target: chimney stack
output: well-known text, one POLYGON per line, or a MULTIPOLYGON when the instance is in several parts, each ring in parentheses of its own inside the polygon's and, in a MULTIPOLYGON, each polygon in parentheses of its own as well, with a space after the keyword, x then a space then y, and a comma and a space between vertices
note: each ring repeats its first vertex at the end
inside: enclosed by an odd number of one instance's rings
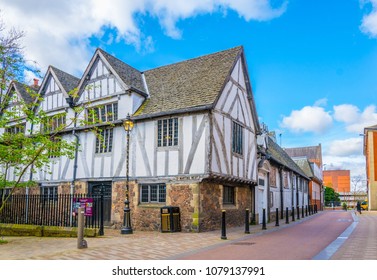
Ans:
POLYGON ((35 87, 39 87, 39 80, 35 78, 33 79, 34 83, 33 86, 35 87))

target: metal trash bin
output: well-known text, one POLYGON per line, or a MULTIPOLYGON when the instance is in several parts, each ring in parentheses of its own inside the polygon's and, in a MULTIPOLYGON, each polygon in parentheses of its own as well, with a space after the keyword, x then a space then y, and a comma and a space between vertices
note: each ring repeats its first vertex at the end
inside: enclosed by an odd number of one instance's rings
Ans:
POLYGON ((179 207, 169 206, 163 206, 165 207, 161 207, 160 212, 161 210, 161 232, 176 232, 181 231, 180 220, 180 211, 179 207))

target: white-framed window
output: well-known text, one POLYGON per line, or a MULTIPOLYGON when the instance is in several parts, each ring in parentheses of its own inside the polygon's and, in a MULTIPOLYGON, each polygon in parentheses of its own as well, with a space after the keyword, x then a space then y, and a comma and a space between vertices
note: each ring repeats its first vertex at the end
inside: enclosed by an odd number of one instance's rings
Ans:
POLYGON ((112 152, 113 140, 113 129, 111 128, 106 128, 101 130, 97 133, 96 142, 95 153, 97 154, 104 153, 108 153, 112 152))
POLYGON ((160 147, 165 147, 178 146, 178 118, 171 118, 169 119, 158 120, 157 123, 157 135, 158 133, 157 142, 157 146, 160 147))
POLYGON ((165 203, 166 201, 166 185, 164 184, 141 184, 140 187, 140 202, 143 203, 165 203))
POLYGON ((58 155, 61 149, 61 143, 62 139, 60 137, 56 137, 50 142, 52 142, 52 146, 49 148, 48 155, 49 158, 55 158, 59 157, 58 155))
POLYGON ((60 128, 61 130, 66 123, 66 114, 64 113, 61 114, 57 114, 49 117, 48 121, 45 123, 41 125, 41 131, 45 133, 47 133, 55 131, 60 128))
POLYGON ((26 127, 25 123, 20 123, 22 124, 13 125, 5 128, 5 133, 14 134, 22 133, 23 135, 25 132, 25 127, 26 127))
POLYGON ((243 155, 243 128, 239 123, 235 122, 233 122, 233 126, 232 149, 233 153, 240 155, 243 155))
POLYGON ((118 119, 118 103, 110 103, 112 104, 107 104, 94 107, 87 109, 87 119, 88 123, 93 124, 98 123, 109 122, 114 121, 118 119))

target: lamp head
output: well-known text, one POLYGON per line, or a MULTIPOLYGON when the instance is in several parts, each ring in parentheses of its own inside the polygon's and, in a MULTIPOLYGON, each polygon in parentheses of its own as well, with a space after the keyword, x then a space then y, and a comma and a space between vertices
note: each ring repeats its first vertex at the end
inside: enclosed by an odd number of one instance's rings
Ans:
POLYGON ((123 123, 123 126, 126 132, 128 132, 132 130, 134 125, 133 121, 131 119, 129 114, 128 114, 126 119, 123 123))

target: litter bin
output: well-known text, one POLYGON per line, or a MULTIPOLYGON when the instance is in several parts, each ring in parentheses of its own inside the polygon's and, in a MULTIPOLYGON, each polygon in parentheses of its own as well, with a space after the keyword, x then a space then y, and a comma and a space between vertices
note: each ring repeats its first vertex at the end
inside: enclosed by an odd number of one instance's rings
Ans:
POLYGON ((180 222, 180 211, 179 207, 169 206, 165 206, 161 208, 161 232, 176 232, 181 231, 180 222))

